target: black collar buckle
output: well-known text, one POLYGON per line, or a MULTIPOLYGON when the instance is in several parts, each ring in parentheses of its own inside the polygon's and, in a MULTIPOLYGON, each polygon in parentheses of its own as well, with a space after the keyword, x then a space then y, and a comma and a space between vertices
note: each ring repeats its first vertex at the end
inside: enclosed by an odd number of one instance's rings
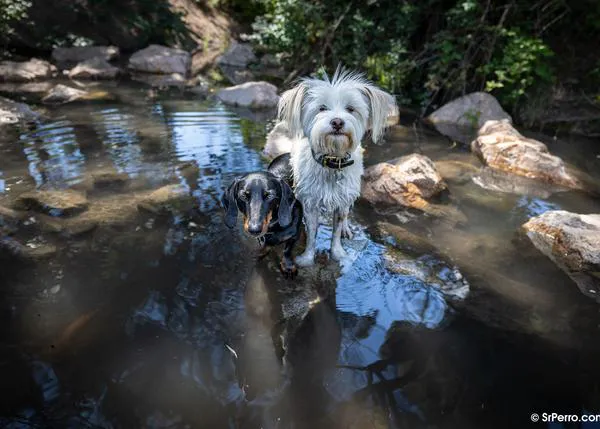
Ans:
POLYGON ((315 161, 322 166, 330 168, 340 170, 344 168, 354 164, 354 160, 350 159, 352 154, 348 153, 343 157, 339 157, 331 155, 323 154, 316 154, 311 148, 312 155, 315 161))

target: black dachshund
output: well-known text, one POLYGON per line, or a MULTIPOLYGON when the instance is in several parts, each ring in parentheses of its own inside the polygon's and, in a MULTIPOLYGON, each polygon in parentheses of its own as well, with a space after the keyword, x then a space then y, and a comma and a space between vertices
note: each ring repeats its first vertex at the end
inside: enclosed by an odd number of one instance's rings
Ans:
POLYGON ((238 211, 242 212, 244 231, 248 234, 257 238, 262 247, 262 257, 267 254, 271 246, 286 243, 280 265, 281 272, 288 278, 294 278, 297 273, 297 267, 294 261, 292 253, 295 243, 299 240, 302 226, 303 211, 300 202, 295 199, 291 186, 292 182, 292 172, 289 153, 278 156, 272 161, 266 172, 255 172, 236 179, 228 188, 222 198, 222 204, 226 211, 224 222, 230 229, 236 225, 238 211))

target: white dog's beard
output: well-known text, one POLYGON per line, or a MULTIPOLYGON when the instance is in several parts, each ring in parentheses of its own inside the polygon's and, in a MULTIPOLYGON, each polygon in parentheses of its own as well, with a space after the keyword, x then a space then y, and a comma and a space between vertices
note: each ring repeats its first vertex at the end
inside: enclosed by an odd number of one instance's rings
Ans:
POLYGON ((332 134, 318 134, 311 138, 311 144, 313 149, 318 153, 342 157, 349 153, 353 152, 356 148, 356 145, 354 137, 348 130, 345 134, 336 135, 332 134))

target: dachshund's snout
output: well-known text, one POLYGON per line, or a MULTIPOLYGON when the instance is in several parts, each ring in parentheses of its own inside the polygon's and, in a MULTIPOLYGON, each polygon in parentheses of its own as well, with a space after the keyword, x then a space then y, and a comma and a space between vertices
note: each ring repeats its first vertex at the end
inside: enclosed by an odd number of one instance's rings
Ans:
POLYGON ((249 234, 257 236, 262 234, 263 232, 263 224, 261 223, 249 223, 247 229, 247 231, 249 234))

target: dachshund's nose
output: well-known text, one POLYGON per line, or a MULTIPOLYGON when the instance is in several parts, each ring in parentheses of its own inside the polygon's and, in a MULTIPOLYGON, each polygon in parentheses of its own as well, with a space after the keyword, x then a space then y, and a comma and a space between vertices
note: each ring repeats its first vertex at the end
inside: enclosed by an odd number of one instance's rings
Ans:
POLYGON ((262 232, 262 225, 257 223, 258 224, 249 224, 247 228, 248 233, 254 235, 260 235, 262 232))
POLYGON ((342 129, 344 125, 344 121, 340 118, 335 118, 331 120, 330 123, 332 127, 335 131, 338 131, 342 129))

